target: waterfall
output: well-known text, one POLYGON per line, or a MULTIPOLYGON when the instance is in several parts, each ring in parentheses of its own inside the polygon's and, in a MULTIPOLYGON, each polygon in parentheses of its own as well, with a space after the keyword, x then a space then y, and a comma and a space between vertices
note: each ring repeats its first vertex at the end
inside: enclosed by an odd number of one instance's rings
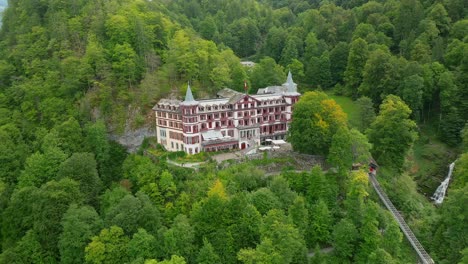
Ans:
POLYGON ((443 200, 444 200, 445 194, 449 184, 451 177, 455 164, 455 162, 454 162, 450 164, 449 169, 448 175, 446 178, 440 185, 436 190, 432 197, 430 198, 435 201, 433 202, 436 204, 442 204, 443 200))

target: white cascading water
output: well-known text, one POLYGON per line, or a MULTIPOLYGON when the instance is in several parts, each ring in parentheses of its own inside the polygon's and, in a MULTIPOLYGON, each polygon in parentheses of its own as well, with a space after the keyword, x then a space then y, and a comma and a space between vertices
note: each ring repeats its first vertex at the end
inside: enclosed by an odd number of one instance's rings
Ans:
POLYGON ((455 164, 455 162, 454 162, 449 165, 449 170, 448 175, 446 178, 436 190, 432 197, 430 198, 435 201, 433 202, 436 204, 442 204, 443 201, 445 197, 446 191, 448 187, 451 177, 455 164))

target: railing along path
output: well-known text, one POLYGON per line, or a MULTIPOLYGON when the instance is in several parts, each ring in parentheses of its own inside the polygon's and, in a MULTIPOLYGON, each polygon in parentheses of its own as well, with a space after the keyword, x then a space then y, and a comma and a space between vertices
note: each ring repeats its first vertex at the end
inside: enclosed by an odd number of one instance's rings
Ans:
POLYGON ((427 264, 434 264, 433 260, 430 256, 425 250, 412 231, 407 224, 404 219, 383 190, 375 177, 373 173, 369 173, 369 178, 371 182, 373 187, 380 198, 387 208, 392 214, 395 219, 398 223, 402 231, 414 249, 417 253, 422 263, 427 264))

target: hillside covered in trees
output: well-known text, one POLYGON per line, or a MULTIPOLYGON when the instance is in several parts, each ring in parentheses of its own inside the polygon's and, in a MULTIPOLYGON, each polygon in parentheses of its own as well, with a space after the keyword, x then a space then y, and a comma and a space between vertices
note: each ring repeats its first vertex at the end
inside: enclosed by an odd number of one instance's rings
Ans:
POLYGON ((10 0, 3 14, 0 38, 0 263, 402 263, 415 262, 415 258, 393 219, 378 203, 364 171, 349 171, 352 162, 368 160, 370 153, 382 167, 379 176, 392 199, 437 263, 463 263, 468 261, 467 189, 468 167, 468 5, 464 0, 341 1, 221 0, 136 0, 48 1, 10 0), (266 176, 260 165, 283 161, 268 158, 222 169, 211 163, 196 172, 171 166, 165 162, 166 153, 146 140, 140 152, 129 154, 123 146, 109 139, 109 134, 152 124, 151 107, 162 97, 181 96, 189 80, 198 98, 211 96, 224 87, 242 91, 246 79, 253 94, 258 88, 283 83, 289 69, 304 96, 295 110, 290 136, 294 149, 300 152, 323 155, 334 169, 325 172, 319 167, 300 173, 285 169, 279 176, 266 176), (435 208, 421 193, 413 177, 415 168, 422 166, 418 157, 431 156, 420 149, 436 143, 457 156, 453 182, 443 205, 435 208), (358 121, 351 122, 329 94, 348 96, 358 105, 358 121), (243 68, 240 59, 256 61, 254 68, 243 68), (332 247, 332 252, 324 253, 319 249, 332 247))

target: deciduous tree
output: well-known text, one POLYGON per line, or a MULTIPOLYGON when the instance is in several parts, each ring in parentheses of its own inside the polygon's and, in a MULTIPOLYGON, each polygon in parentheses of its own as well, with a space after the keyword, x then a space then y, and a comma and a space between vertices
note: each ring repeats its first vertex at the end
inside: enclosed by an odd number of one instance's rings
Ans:
POLYGON ((60 235, 58 245, 60 252, 60 259, 61 263, 84 263, 84 249, 91 239, 102 227, 102 221, 94 209, 94 208, 87 206, 78 207, 76 204, 72 204, 63 217, 61 224, 63 227, 63 231, 60 235))
POLYGON ((290 134, 289 139, 294 149, 297 151, 310 154, 327 154, 331 143, 332 137, 340 127, 346 126, 347 119, 346 115, 338 104, 334 100, 329 99, 327 95, 321 92, 306 92, 301 98, 294 108, 294 117, 290 129, 290 134))
POLYGON ((373 144, 372 155, 379 163, 400 170, 403 166, 405 157, 417 137, 416 128, 416 123, 410 119, 411 110, 399 97, 392 95, 388 95, 380 107, 380 112, 376 119, 371 125, 368 132, 369 141, 373 144))
POLYGON ((123 263, 127 262, 129 260, 127 246, 129 239, 124 233, 123 229, 117 226, 112 226, 108 229, 103 229, 98 236, 93 237, 91 242, 88 245, 85 250, 85 259, 87 263, 100 264, 123 263))

